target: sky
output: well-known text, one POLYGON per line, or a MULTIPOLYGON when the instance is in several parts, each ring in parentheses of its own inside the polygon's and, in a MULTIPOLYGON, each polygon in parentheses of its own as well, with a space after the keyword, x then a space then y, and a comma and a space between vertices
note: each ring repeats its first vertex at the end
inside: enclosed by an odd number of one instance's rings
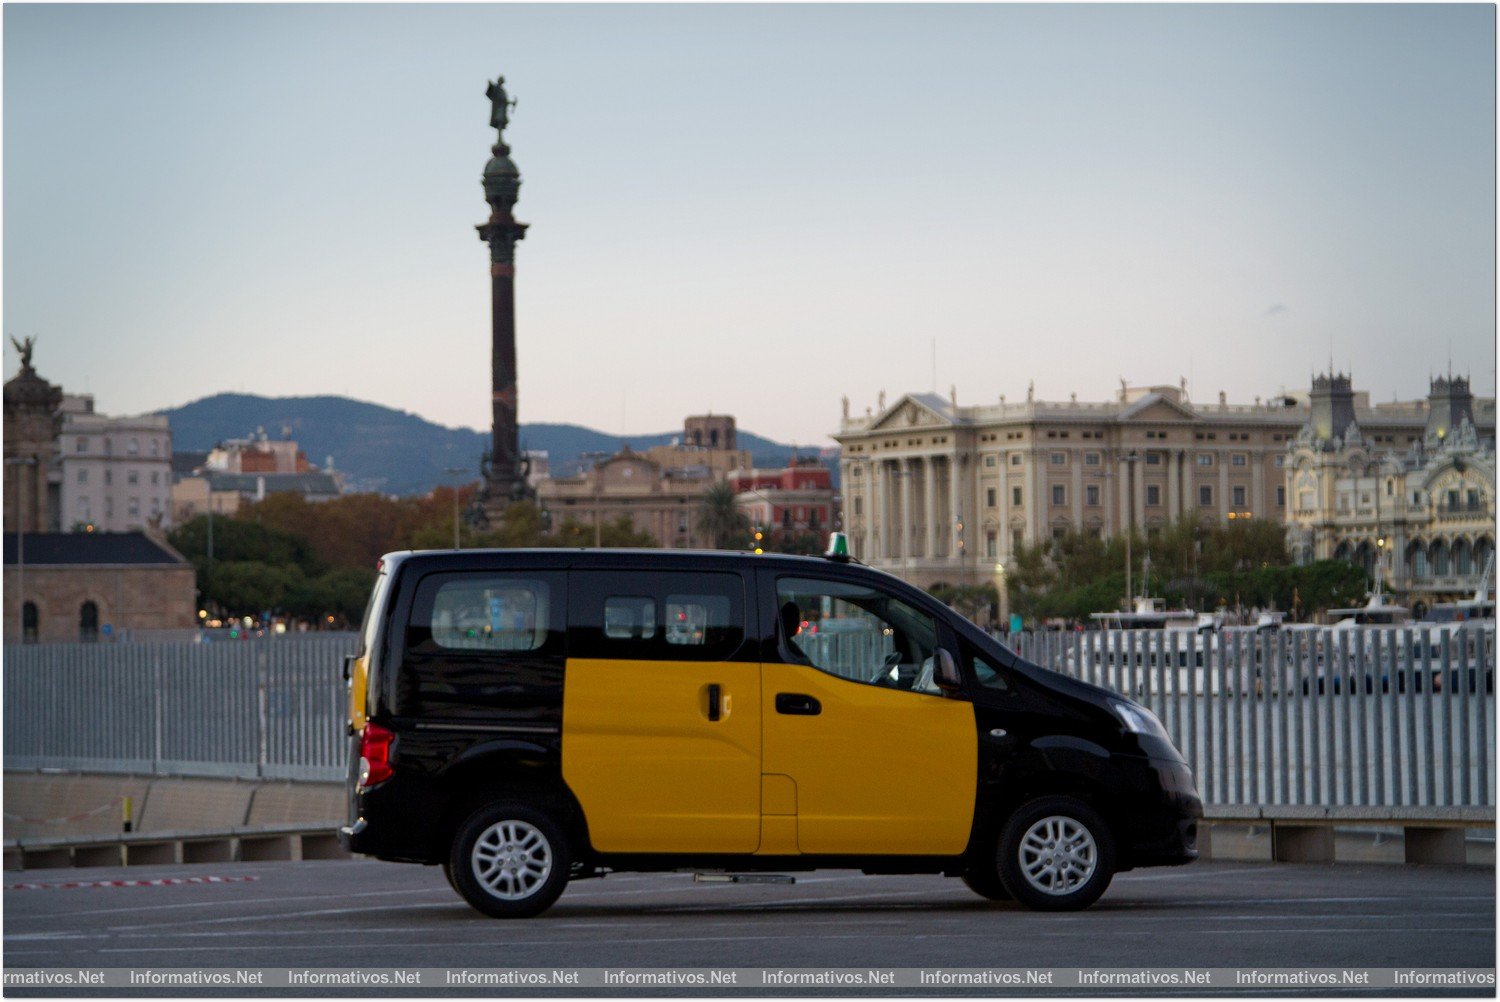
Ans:
MULTIPOLYGON (((577 423, 621 434, 670 431, 689 413, 733 413, 742 427, 787 443, 830 445, 845 394, 855 415, 906 392, 955 391, 961 406, 1025 398, 1110 400, 1120 386, 1189 383, 1193 400, 1242 402, 1305 386, 1332 361, 1377 401, 1424 397, 1429 375, 1453 368, 1489 396, 1495 388, 1495 14, 1492 5, 651 5, 6 5, 3 10, 4 332, 35 337, 38 372, 112 414, 143 413, 226 391, 275 396, 341 394, 410 411, 448 426, 489 427, 489 258, 473 227, 488 216, 479 181, 493 139, 485 88, 500 73, 517 101, 506 136, 523 177, 516 217, 532 226, 516 253, 520 420, 577 423)), ((7 338, 5 374, 19 367, 7 338)))

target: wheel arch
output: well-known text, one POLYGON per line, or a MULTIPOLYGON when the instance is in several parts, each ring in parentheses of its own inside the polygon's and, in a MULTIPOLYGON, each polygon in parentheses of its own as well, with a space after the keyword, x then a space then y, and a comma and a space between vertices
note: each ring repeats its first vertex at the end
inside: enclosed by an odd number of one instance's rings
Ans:
POLYGON ((581 805, 563 778, 556 750, 540 742, 508 738, 477 745, 454 760, 438 777, 447 794, 435 834, 445 851, 466 820, 477 811, 492 803, 515 800, 545 811, 555 819, 571 843, 572 856, 575 861, 591 854, 587 825, 581 805))

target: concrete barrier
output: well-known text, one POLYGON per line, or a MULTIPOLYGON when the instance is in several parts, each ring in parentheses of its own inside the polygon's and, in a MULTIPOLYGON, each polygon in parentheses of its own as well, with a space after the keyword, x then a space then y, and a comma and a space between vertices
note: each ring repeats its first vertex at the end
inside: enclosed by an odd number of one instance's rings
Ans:
POLYGON ((1495 829, 1494 807, 1367 807, 1361 806, 1217 805, 1206 808, 1204 823, 1200 825, 1199 848, 1201 858, 1295 862, 1403 862, 1411 864, 1467 864, 1494 865, 1494 843, 1471 847, 1470 833, 1495 829))
POLYGON ((5 843, 5 870, 12 871, 74 867, 114 867, 136 865, 260 861, 298 861, 306 859, 348 858, 338 842, 336 829, 283 828, 230 831, 219 833, 121 834, 105 842, 85 837, 69 841, 44 844, 5 843))
POLYGON ((100 776, 46 772, 5 772, 4 777, 4 867, 9 870, 67 867, 340 858, 346 855, 337 842, 337 827, 345 822, 345 795, 342 783, 124 776, 100 776), (124 808, 127 800, 132 808, 130 831, 125 831, 124 808))

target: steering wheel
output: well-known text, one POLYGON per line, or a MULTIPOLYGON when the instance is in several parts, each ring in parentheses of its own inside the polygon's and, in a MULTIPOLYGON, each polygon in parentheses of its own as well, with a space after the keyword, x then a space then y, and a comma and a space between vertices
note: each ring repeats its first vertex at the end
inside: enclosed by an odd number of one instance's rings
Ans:
POLYGON ((894 651, 887 655, 882 664, 868 680, 871 684, 895 687, 898 680, 893 676, 901 663, 901 655, 899 651, 894 651))

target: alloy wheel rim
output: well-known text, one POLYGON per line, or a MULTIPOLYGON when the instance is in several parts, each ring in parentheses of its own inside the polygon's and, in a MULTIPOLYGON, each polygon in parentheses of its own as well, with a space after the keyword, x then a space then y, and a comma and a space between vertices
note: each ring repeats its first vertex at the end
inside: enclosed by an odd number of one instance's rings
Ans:
POLYGON ((524 821, 504 820, 491 825, 476 839, 471 855, 471 869, 480 886, 489 894, 499 899, 514 901, 530 897, 543 885, 552 871, 553 859, 550 843, 536 827, 524 821))
POLYGON ((1019 850, 1019 862, 1022 875, 1029 885, 1045 894, 1060 896, 1075 892, 1089 881, 1098 867, 1098 845, 1088 828, 1072 818, 1064 816, 1049 816, 1034 823, 1021 838, 1019 850))

